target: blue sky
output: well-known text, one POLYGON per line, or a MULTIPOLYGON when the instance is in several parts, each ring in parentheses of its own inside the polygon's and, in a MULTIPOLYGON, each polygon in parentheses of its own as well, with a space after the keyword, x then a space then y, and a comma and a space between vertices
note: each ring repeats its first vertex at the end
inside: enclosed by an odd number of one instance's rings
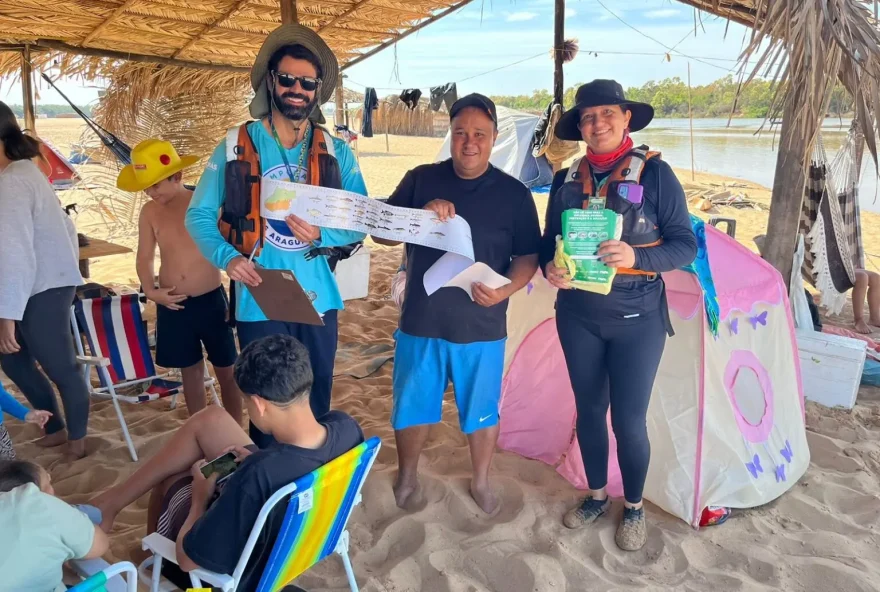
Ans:
MULTIPOLYGON (((397 43, 397 64, 395 76, 395 50, 391 47, 347 71, 347 87, 362 91, 362 85, 377 87, 381 96, 405 87, 427 88, 449 82, 457 82, 459 94, 476 91, 488 94, 528 94, 539 88, 552 89, 553 64, 549 53, 553 42, 553 0, 474 0, 471 4, 397 43)), ((702 25, 694 36, 694 9, 672 0, 601 0, 604 7, 596 0, 568 0, 565 37, 577 38, 582 52, 564 68, 566 86, 599 78, 615 78, 625 86, 640 85, 648 81, 678 76, 685 80, 690 60, 692 83, 703 84, 723 76, 734 67, 742 47, 745 28, 731 23, 724 39, 727 22, 702 12, 702 25), (602 51, 661 53, 668 51, 664 45, 705 62, 694 61, 673 52, 669 62, 661 55, 608 55, 602 51), (644 37, 613 16, 609 9, 625 21, 657 41, 644 37), (589 50, 601 52, 598 56, 587 54, 589 50)), ((80 81, 65 81, 59 86, 75 102, 84 103, 97 99, 97 88, 83 86, 80 81)), ((7 80, 0 83, 0 100, 11 103, 21 103, 21 87, 7 80)), ((39 102, 63 103, 57 94, 41 85, 39 102)))

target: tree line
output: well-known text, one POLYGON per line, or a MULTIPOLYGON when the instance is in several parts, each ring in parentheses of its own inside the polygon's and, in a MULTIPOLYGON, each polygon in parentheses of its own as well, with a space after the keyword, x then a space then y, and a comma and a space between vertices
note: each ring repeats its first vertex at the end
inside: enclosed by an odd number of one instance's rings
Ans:
MULTIPOLYGON (((630 87, 625 92, 629 99, 650 104, 654 107, 657 117, 670 118, 689 117, 689 106, 694 117, 703 118, 725 117, 762 118, 768 115, 776 88, 771 81, 756 79, 743 87, 737 96, 738 84, 732 74, 708 84, 689 88, 679 77, 668 78, 660 81, 650 81, 639 87, 630 87)), ((496 104, 523 111, 541 112, 552 102, 552 94, 544 89, 533 91, 531 95, 506 96, 491 96, 496 104)), ((845 89, 838 85, 833 91, 828 110, 829 115, 843 115, 852 112, 853 101, 845 89)), ((574 104, 576 90, 582 83, 578 83, 565 90, 563 104, 568 107, 574 104)))
MULTIPOLYGON (((36 106, 36 114, 45 114, 49 118, 56 117, 61 114, 74 114, 75 112, 68 104, 38 104, 36 106)), ((9 106, 17 118, 24 119, 24 110, 22 105, 10 104, 9 106)), ((87 105, 80 108, 82 111, 91 117, 91 107, 87 105)))

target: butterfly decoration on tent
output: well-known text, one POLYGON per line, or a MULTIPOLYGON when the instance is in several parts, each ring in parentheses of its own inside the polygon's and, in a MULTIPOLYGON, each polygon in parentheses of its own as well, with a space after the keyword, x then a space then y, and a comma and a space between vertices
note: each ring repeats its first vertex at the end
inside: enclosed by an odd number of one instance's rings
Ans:
POLYGON ((729 321, 728 326, 729 324, 729 330, 731 335, 737 335, 738 333, 738 325, 739 319, 737 318, 733 318, 733 319, 729 321))
POLYGON ((753 477, 757 479, 759 473, 763 473, 763 468, 761 464, 760 458, 758 454, 754 454, 753 461, 745 463, 747 468, 753 477))
POLYGON ((753 327, 756 331, 759 324, 765 326, 767 325, 767 319, 768 311, 764 311, 758 315, 749 317, 749 321, 753 327))
POLYGON ((786 482, 785 471, 785 467, 784 463, 776 466, 775 476, 777 484, 779 481, 786 482))
POLYGON ((793 455, 791 445, 788 439, 785 442, 785 447, 780 450, 780 452, 787 462, 790 464, 792 460, 793 455))

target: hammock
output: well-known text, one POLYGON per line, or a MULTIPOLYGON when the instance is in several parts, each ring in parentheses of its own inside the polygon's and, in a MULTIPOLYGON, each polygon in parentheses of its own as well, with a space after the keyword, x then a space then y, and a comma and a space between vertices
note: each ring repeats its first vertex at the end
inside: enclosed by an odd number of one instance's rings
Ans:
POLYGON ((829 168, 822 138, 817 139, 809 167, 799 231, 805 238, 805 250, 802 271, 804 278, 821 292, 821 304, 833 314, 840 314, 846 302, 846 294, 855 284, 855 269, 864 268, 864 252, 862 246, 858 200, 858 172, 856 160, 858 134, 854 121, 845 143, 829 168))

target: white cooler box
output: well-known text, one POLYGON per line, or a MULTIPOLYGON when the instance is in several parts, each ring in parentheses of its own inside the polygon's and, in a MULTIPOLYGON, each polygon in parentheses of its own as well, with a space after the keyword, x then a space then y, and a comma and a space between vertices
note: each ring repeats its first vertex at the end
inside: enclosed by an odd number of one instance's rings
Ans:
POLYGON ((866 355, 866 343, 860 340, 813 331, 797 329, 796 333, 805 399, 830 407, 853 408, 858 392, 866 355))
POLYGON ((349 258, 339 261, 334 272, 343 301, 355 299, 366 298, 369 290, 370 266, 370 249, 365 245, 349 258))

